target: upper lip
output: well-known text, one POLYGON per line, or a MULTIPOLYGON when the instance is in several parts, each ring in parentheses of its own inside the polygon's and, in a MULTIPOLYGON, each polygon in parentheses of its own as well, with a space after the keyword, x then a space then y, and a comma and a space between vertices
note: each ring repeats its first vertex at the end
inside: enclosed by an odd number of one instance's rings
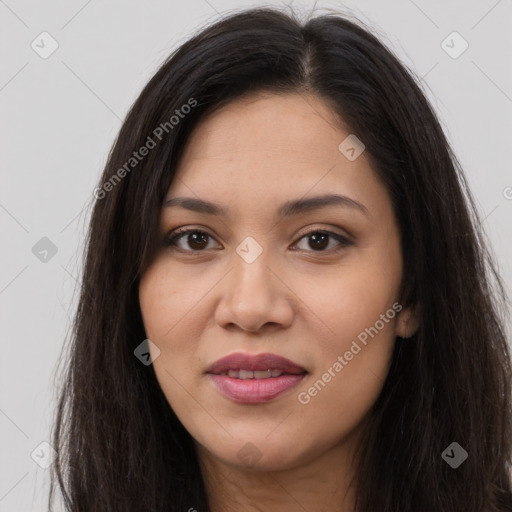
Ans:
POLYGON ((206 373, 218 374, 232 370, 243 370, 254 371, 272 369, 280 370, 284 373, 295 374, 307 373, 305 369, 290 360, 272 353, 263 353, 254 355, 242 353, 234 353, 220 359, 211 365, 206 373))

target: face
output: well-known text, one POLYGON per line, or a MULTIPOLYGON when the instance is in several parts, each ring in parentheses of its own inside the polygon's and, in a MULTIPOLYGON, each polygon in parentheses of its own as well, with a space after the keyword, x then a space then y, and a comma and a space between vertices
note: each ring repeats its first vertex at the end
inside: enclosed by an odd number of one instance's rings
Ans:
POLYGON ((388 193, 371 168, 368 155, 357 142, 345 141, 351 132, 340 128, 326 103, 316 96, 259 94, 233 102, 202 121, 191 136, 166 199, 187 198, 213 203, 217 207, 197 208, 200 203, 170 204, 160 211, 161 249, 140 281, 139 300, 156 376, 171 407, 203 453, 233 467, 245 465, 249 459, 265 470, 290 468, 313 460, 317 455, 335 449, 357 432, 379 393, 387 373, 395 338, 413 317, 400 303, 399 290, 403 273, 399 234, 388 193), (228 375, 211 375, 212 365, 224 357, 243 353, 247 359, 233 358, 228 375), (277 359, 263 358, 257 368, 251 356, 270 354, 292 361, 294 368, 277 359))

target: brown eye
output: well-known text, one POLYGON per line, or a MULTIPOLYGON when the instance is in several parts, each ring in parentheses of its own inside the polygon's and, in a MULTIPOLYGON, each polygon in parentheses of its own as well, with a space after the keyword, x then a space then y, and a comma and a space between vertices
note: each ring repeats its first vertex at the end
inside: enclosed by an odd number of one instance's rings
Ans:
MULTIPOLYGON (((182 229, 175 232, 171 235, 167 235, 164 241, 165 245, 186 252, 200 252, 208 249, 208 240, 214 238, 205 231, 194 229, 182 229), (181 243, 184 239, 184 244, 181 243)), ((343 249, 348 246, 353 245, 353 243, 345 237, 339 234, 330 231, 320 230, 312 230, 302 236, 299 240, 308 239, 308 247, 300 249, 310 252, 335 252, 343 249), (329 250, 329 245, 333 240, 337 242, 337 246, 331 247, 329 250)))
POLYGON ((166 245, 171 246, 175 246, 182 250, 192 252, 198 252, 207 249, 208 239, 212 237, 207 233, 203 231, 195 229, 187 229, 183 230, 180 230, 173 235, 166 237, 166 245), (183 239, 191 250, 179 245, 179 242, 183 239))
POLYGON ((333 239, 338 242, 337 247, 334 247, 333 251, 341 250, 345 247, 354 244, 349 240, 343 236, 333 232, 327 231, 314 230, 307 233, 301 237, 299 241, 303 239, 308 239, 308 247, 314 251, 312 252, 330 252, 329 249, 325 250, 329 245, 330 239, 333 239))

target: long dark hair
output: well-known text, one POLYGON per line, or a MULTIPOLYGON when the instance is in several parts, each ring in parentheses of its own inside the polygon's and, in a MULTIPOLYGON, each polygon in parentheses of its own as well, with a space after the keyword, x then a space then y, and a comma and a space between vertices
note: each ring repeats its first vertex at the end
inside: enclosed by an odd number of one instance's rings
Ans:
POLYGON ((58 484, 67 511, 102 512, 208 510, 208 502, 193 440, 173 412, 157 382, 154 370, 134 356, 134 349, 146 338, 138 300, 138 281, 159 248, 158 221, 163 200, 172 181, 184 144, 194 127, 207 114, 242 95, 257 91, 313 93, 321 97, 365 145, 376 172, 389 191, 400 230, 404 267, 401 304, 418 306, 421 315, 419 331, 410 339, 396 338, 389 374, 372 409, 357 468, 356 505, 357 512, 495 512, 512 510, 510 462, 512 457, 511 363, 504 325, 509 304, 476 208, 459 164, 416 77, 362 24, 331 13, 301 21, 297 16, 272 9, 253 9, 232 14, 198 32, 167 59, 138 97, 127 116, 112 149, 97 190, 86 242, 82 284, 52 437, 57 456, 51 470, 50 511, 58 484), (466 460, 455 470, 442 455, 455 441, 469 454, 466 460), (143 146, 152 147, 144 157, 132 156, 143 146))

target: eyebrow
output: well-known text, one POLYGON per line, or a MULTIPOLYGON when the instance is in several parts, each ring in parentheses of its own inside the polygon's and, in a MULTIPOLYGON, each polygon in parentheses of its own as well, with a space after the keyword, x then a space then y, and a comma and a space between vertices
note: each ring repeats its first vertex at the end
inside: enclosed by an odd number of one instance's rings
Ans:
MULTIPOLYGON (((351 208, 360 212, 369 218, 370 214, 366 206, 359 202, 346 196, 335 194, 327 194, 304 199, 292 200, 284 203, 277 211, 277 215, 280 219, 297 215, 319 209, 334 205, 351 208)), ((229 214, 229 210, 217 204, 201 199, 189 197, 175 197, 165 201, 163 207, 166 208, 179 207, 199 213, 227 217, 229 214)))

